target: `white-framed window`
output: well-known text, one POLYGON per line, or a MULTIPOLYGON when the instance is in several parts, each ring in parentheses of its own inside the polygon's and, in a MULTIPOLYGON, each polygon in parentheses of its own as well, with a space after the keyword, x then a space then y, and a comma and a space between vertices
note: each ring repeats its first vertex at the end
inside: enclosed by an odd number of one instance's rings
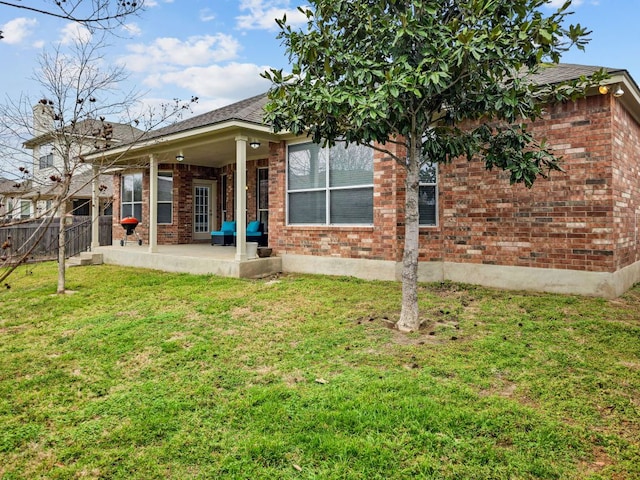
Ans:
POLYGON ((39 147, 39 169, 44 169, 52 167, 54 163, 54 151, 53 144, 44 144, 39 147))
POLYGON ((264 224, 264 233, 268 232, 269 201, 269 187, 268 168, 258 168, 256 174, 257 179, 256 184, 257 215, 257 219, 264 224))
POLYGON ((228 177, 227 173, 220 176, 221 184, 221 220, 226 222, 227 218, 227 199, 228 177))
POLYGON ((157 212, 157 220, 158 224, 172 224, 173 188, 173 172, 169 171, 160 171, 158 174, 158 189, 157 212))
POLYGON ((14 217, 15 214, 14 209, 14 204, 12 200, 8 200, 7 203, 6 217, 10 219, 14 217))
POLYGON ((437 225, 438 200, 437 195, 437 163, 426 162, 421 165, 420 173, 419 194, 419 225, 424 226, 433 226, 437 225))
POLYGON ((373 225, 373 151, 370 147, 353 144, 338 144, 330 148, 324 148, 314 143, 292 144, 288 148, 287 185, 288 198, 288 224, 361 225, 373 225))
POLYGON ((140 223, 142 220, 142 173, 136 173, 132 174, 126 174, 122 176, 121 195, 121 218, 130 217, 135 217, 140 223))
POLYGON ((31 217, 31 202, 27 200, 20 200, 20 218, 23 219, 27 219, 31 217))

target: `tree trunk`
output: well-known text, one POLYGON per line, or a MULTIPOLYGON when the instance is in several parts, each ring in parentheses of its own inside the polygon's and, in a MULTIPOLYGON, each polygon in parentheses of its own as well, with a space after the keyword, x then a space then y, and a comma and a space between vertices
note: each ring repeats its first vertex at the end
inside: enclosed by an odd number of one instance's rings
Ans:
POLYGON ((63 198, 58 209, 59 215, 59 224, 58 247, 58 275, 57 294, 64 294, 66 290, 66 279, 65 274, 66 258, 66 234, 65 230, 66 210, 66 203, 63 198))
POLYGON ((418 303, 418 258, 419 236, 419 211, 418 207, 419 191, 419 178, 420 164, 419 147, 414 140, 411 144, 405 182, 405 233, 402 275, 402 304, 400 318, 397 324, 398 329, 405 332, 417 331, 420 326, 418 303))

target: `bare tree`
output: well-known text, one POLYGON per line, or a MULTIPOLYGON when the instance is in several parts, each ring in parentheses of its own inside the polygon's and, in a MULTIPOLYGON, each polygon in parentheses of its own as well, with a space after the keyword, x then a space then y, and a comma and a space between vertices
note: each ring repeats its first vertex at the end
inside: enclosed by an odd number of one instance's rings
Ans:
MULTIPOLYGON (((42 54, 35 79, 42 89, 36 102, 26 94, 0 107, 0 148, 12 154, 10 164, 20 175, 13 187, 29 192, 33 203, 48 199, 43 208, 35 211, 33 217, 41 220, 42 232, 56 217, 59 224, 58 251, 58 293, 65 293, 66 239, 65 222, 68 218, 70 199, 81 189, 110 167, 117 159, 108 164, 90 166, 85 163, 84 155, 124 144, 133 144, 149 131, 172 118, 177 118, 198 98, 193 98, 188 102, 173 101, 156 111, 140 107, 142 94, 135 90, 124 91, 119 88, 127 76, 122 66, 108 66, 102 54, 108 46, 102 42, 76 41, 68 55, 59 47, 52 52, 42 54), (33 151, 31 165, 25 165, 23 149, 17 143, 33 151), (117 117, 118 122, 107 121, 117 117)), ((26 261, 31 252, 23 249, 18 259, 13 259, 10 267, 0 274, 1 283, 15 270, 17 265, 26 261)))
MULTIPOLYGON (((127 17, 137 14, 144 9, 144 0, 57 0, 49 1, 45 0, 19 1, 0 1, 0 6, 28 11, 37 14, 80 23, 91 30, 109 30, 119 24, 123 24, 127 17)), ((0 30, 0 39, 4 38, 0 30)))

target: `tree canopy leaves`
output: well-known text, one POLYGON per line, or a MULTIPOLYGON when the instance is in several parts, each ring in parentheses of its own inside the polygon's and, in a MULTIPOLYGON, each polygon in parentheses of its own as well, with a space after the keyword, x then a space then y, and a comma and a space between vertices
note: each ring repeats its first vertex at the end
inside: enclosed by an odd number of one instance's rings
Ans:
POLYGON ((583 78, 560 85, 536 85, 530 77, 547 64, 558 63, 563 52, 573 46, 583 50, 590 32, 579 25, 566 26, 570 1, 549 15, 545 15, 547 0, 372 0, 355 2, 347 0, 314 0, 303 10, 308 20, 306 30, 293 30, 284 19, 279 21, 283 41, 293 65, 291 75, 275 69, 264 74, 273 82, 266 118, 277 130, 288 130, 299 135, 307 131, 315 142, 343 140, 351 142, 384 144, 395 139, 418 145, 423 158, 433 162, 443 162, 460 155, 483 154, 488 168, 499 167, 511 171, 511 181, 530 184, 546 170, 560 168, 556 158, 528 134, 524 122, 541 117, 544 102, 572 99, 584 92, 588 80, 583 78), (487 127, 498 120, 511 126, 504 129, 487 127), (532 146, 540 151, 535 155, 518 153, 532 146), (477 128, 459 128, 463 122, 478 122, 477 128))
POLYGON ((295 30, 283 19, 279 21, 280 35, 292 62, 292 74, 272 69, 263 75, 272 81, 265 118, 278 131, 287 130, 297 135, 308 134, 315 143, 343 141, 369 145, 385 152, 406 167, 404 220, 403 289, 402 310, 398 326, 401 330, 413 330, 419 327, 417 292, 419 221, 418 203, 420 166, 425 162, 447 162, 457 157, 482 158, 487 169, 499 168, 509 172, 511 183, 523 183, 530 188, 538 176, 546 176, 550 170, 561 170, 559 160, 545 144, 535 139, 527 129, 527 123, 541 117, 545 103, 569 100, 584 94, 586 86, 601 79, 603 71, 591 79, 582 78, 556 85, 540 85, 531 78, 548 64, 559 64, 562 53, 574 46, 583 50, 590 32, 580 25, 567 25, 571 0, 547 15, 552 0, 310 0, 310 6, 301 9, 308 20, 305 30, 295 30), (386 148, 390 142, 401 148, 386 148))

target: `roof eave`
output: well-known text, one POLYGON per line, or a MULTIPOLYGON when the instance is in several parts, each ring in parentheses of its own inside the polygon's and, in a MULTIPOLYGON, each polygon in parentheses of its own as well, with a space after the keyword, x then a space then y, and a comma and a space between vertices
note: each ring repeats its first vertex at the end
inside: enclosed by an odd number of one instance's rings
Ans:
MULTIPOLYGON (((602 83, 603 85, 620 86, 624 92, 623 95, 617 98, 631 115, 636 122, 640 123, 640 89, 638 85, 630 75, 627 70, 620 70, 616 71, 610 72, 611 77, 602 83)), ((588 92, 588 95, 599 95, 598 89, 595 87, 588 92)))
POLYGON ((164 135, 109 149, 109 150, 97 153, 92 153, 85 156, 85 160, 90 163, 94 163, 102 160, 106 158, 122 157, 122 159, 139 156, 145 153, 151 154, 154 150, 159 149, 163 150, 169 148, 174 144, 212 134, 229 134, 234 132, 239 135, 244 134, 254 136, 264 140, 279 141, 280 137, 274 133, 270 126, 264 124, 243 120, 231 119, 220 122, 164 135))

